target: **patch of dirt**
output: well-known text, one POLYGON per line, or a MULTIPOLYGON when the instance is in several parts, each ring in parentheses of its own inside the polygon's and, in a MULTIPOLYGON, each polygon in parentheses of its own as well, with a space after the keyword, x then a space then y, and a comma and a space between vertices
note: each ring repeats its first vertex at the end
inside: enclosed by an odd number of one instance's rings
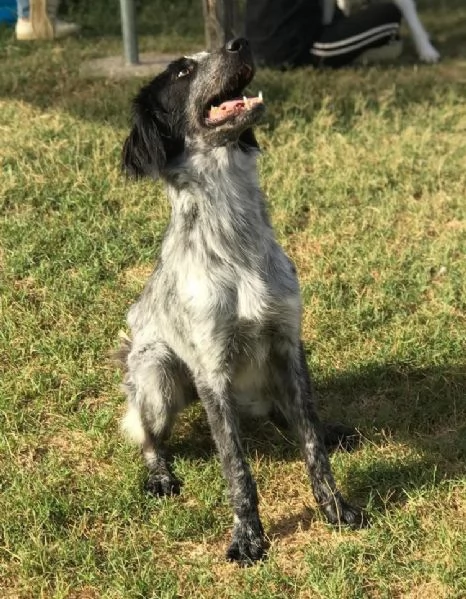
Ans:
POLYGON ((109 470, 112 466, 100 458, 95 457, 96 450, 99 440, 89 437, 82 431, 63 429, 53 435, 46 437, 42 439, 39 446, 28 451, 22 458, 26 466, 32 467, 33 463, 50 452, 55 453, 61 462, 66 462, 77 474, 101 473, 109 470))
POLYGON ((415 588, 409 590, 401 593, 398 595, 404 599, 448 599, 452 597, 451 590, 439 581, 430 581, 420 584, 416 584, 415 588))
POLYGON ((100 595, 99 591, 94 588, 87 586, 80 589, 71 590, 67 596, 67 599, 99 599, 100 595))
POLYGON ((154 268, 154 264, 150 263, 152 264, 137 265, 126 269, 120 274, 119 281, 124 285, 132 288, 137 287, 142 287, 145 283, 152 272, 154 268))

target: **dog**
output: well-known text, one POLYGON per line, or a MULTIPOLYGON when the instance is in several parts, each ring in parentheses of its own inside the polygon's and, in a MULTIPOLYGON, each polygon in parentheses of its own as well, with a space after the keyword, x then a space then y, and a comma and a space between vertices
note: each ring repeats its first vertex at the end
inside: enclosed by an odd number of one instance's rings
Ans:
MULTIPOLYGON (((420 60, 427 63, 436 63, 440 58, 440 54, 431 43, 428 34, 418 16, 414 0, 393 0, 401 12, 411 33, 420 60)), ((348 17, 354 8, 361 6, 360 0, 323 0, 322 12, 323 16, 323 24, 327 25, 332 22, 336 5, 348 17)), ((367 0, 368 4, 378 0, 367 0)))
POLYGON ((217 51, 179 58, 141 90, 133 102, 133 126, 123 146, 122 167, 130 176, 165 180, 171 207, 171 219, 162 244, 160 258, 138 301, 129 309, 127 320, 132 336, 125 339, 120 354, 125 370, 124 387, 128 402, 122 428, 141 448, 148 469, 147 490, 158 496, 179 494, 181 484, 173 472, 165 447, 176 415, 187 405, 199 399, 204 407, 228 486, 234 515, 232 539, 226 558, 247 565, 265 556, 268 544, 259 516, 256 486, 242 448, 239 426, 240 414, 264 419, 274 414, 288 422, 300 439, 316 502, 331 523, 358 528, 368 525, 364 512, 348 503, 336 488, 324 440, 324 432, 315 410, 310 378, 300 335, 302 309, 296 269, 275 239, 258 179, 256 163, 259 149, 253 130, 265 111, 262 96, 247 98, 242 94, 253 78, 255 69, 247 39, 236 38, 217 51))

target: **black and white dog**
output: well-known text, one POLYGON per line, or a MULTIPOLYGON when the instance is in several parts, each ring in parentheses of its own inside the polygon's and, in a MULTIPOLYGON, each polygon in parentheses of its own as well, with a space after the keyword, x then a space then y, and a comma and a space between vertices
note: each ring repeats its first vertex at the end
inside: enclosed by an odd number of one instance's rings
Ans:
POLYGON ((316 501, 331 523, 362 527, 367 523, 362 511, 349 505, 338 491, 331 470, 322 429, 313 404, 311 385, 300 335, 301 321, 301 300, 295 268, 276 241, 268 216, 256 169, 258 147, 252 128, 265 112, 261 96, 248 99, 242 95, 255 72, 247 40, 235 38, 218 51, 180 58, 142 89, 134 101, 134 125, 123 147, 123 166, 130 175, 163 179, 166 183, 172 211, 157 266, 138 301, 129 309, 128 320, 132 339, 127 338, 120 355, 126 368, 125 388, 129 406, 123 422, 124 429, 141 448, 149 471, 148 490, 158 495, 178 494, 181 486, 170 467, 165 448, 176 414, 198 397, 204 406, 229 488, 234 515, 233 538, 226 557, 245 564, 263 557, 267 545, 259 515, 256 487, 242 448, 238 417, 243 414, 265 418, 276 415, 287 421, 299 436, 316 501))
MULTIPOLYGON (((415 45, 419 57, 423 62, 434 63, 438 61, 440 57, 439 53, 430 42, 429 36, 424 27, 418 15, 414 0, 391 0, 398 6, 409 29, 415 45)), ((322 0, 323 18, 323 23, 327 25, 332 21, 336 4, 344 14, 348 16, 353 10, 362 4, 377 2, 377 0, 347 0, 322 0)))

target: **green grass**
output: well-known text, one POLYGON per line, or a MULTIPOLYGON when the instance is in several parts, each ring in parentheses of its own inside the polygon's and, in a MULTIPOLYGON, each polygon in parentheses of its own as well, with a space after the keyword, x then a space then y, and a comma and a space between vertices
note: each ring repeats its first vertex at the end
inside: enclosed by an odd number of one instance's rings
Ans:
MULTIPOLYGON (((124 402, 119 390, 120 375, 107 360, 130 303, 137 297, 155 259, 169 214, 162 185, 125 183, 118 170, 119 154, 128 125, 130 99, 142 82, 85 80, 78 76, 80 64, 88 58, 121 52, 116 7, 109 16, 104 3, 68 1, 64 8, 84 25, 83 37, 58 43, 18 44, 7 29, 0 30, 0 552, 0 597, 14 598, 126 599, 191 597, 280 598, 461 598, 466 596, 466 404, 466 10, 460 0, 421 2, 421 13, 445 59, 437 67, 418 66, 409 41, 403 61, 396 67, 335 72, 258 73, 253 90, 263 89, 268 108, 266 122, 256 131, 262 148, 261 176, 278 236, 298 266, 305 305, 303 333, 324 417, 354 423, 365 435, 364 445, 354 454, 334 454, 332 461, 341 488, 352 500, 369 506, 373 528, 356 534, 328 527, 315 507, 298 449, 267 424, 245 431, 246 443, 259 487, 262 516, 272 544, 269 561, 244 570, 223 561, 232 522, 224 484, 202 411, 196 406, 180 420, 172 442, 178 475, 185 481, 181 497, 171 500, 150 499, 141 491, 145 472, 135 449, 123 442, 117 429, 124 402)), ((140 2, 141 49, 177 51, 203 47, 200 2, 158 2, 140 2)))

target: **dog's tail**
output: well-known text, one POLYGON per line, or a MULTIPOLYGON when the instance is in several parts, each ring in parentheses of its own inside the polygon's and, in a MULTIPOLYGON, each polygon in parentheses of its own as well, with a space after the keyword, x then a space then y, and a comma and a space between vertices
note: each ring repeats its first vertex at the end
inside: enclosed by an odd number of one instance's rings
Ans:
POLYGON ((111 360, 116 364, 127 374, 128 369, 127 360, 130 352, 132 348, 132 341, 128 334, 120 329, 118 335, 120 342, 120 346, 115 350, 111 354, 111 360))

